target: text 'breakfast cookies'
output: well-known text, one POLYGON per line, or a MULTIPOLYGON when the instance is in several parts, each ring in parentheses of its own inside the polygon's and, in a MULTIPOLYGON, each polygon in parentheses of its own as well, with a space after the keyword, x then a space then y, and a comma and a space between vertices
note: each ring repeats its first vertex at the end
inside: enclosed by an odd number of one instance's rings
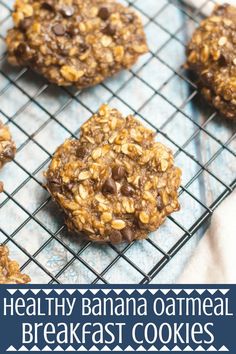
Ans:
POLYGON ((188 67, 196 73, 199 79, 199 84, 202 93, 208 102, 212 104, 217 109, 228 119, 236 119, 236 8, 227 4, 216 7, 211 16, 202 21, 201 25, 195 32, 188 46, 188 58, 187 63, 188 67))
POLYGON ((149 232, 156 230, 170 213, 179 210, 178 196, 177 191, 180 185, 181 170, 173 165, 173 154, 168 148, 154 140, 155 136, 154 132, 146 128, 132 116, 124 117, 115 109, 110 109, 107 105, 103 105, 97 113, 82 125, 79 140, 68 140, 58 148, 46 173, 48 190, 67 215, 66 222, 70 229, 85 234, 90 241, 119 243, 123 241, 131 242, 136 239, 145 239, 149 232))
POLYGON ((132 10, 112 0, 61 0, 57 1, 49 0, 45 1, 39 0, 16 0, 15 7, 13 14, 14 28, 8 31, 6 41, 8 49, 8 59, 11 64, 19 66, 28 66, 44 76, 50 81, 61 86, 75 85, 79 89, 95 85, 125 68, 130 68, 136 61, 140 55, 148 52, 145 35, 140 17, 132 10))

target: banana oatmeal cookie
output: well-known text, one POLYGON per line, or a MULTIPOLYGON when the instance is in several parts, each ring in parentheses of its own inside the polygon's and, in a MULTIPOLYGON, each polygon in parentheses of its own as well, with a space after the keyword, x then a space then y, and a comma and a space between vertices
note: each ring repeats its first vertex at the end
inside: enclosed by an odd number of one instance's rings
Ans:
MULTIPOLYGON (((16 151, 16 147, 14 141, 13 141, 8 127, 6 126, 0 121, 0 168, 2 168, 4 164, 10 161, 14 158, 16 151)), ((3 185, 1 181, 0 184, 0 194, 3 190, 3 185)))
POLYGON ((30 282, 31 280, 29 276, 24 274, 21 274, 19 264, 15 261, 10 260, 9 257, 9 251, 7 246, 2 245, 1 247, 0 245, 0 284, 26 284, 30 282))
POLYGON ((15 7, 13 14, 14 28, 9 30, 6 39, 8 50, 8 59, 11 64, 18 66, 28 66, 44 76, 50 81, 61 86, 75 85, 79 89, 95 85, 125 68, 130 68, 137 60, 140 55, 147 52, 147 46, 141 18, 135 12, 113 0, 45 0, 16 0, 15 7))
POLYGON ((146 128, 137 120, 132 115, 125 118, 115 109, 111 109, 107 105, 103 105, 97 114, 93 116, 82 126, 79 140, 67 140, 58 148, 46 173, 48 190, 67 215, 66 220, 69 229, 85 234, 90 241, 118 243, 125 241, 130 242, 134 240, 146 238, 149 232, 156 230, 170 213, 179 210, 178 196, 177 191, 180 185, 181 170, 173 165, 173 154, 168 148, 154 140, 155 136, 154 132, 146 128))
POLYGON ((206 99, 228 119, 236 119, 236 8, 227 4, 217 6, 210 17, 206 18, 195 32, 188 46, 188 53, 187 66, 191 69, 198 75, 200 88, 203 95, 206 99))

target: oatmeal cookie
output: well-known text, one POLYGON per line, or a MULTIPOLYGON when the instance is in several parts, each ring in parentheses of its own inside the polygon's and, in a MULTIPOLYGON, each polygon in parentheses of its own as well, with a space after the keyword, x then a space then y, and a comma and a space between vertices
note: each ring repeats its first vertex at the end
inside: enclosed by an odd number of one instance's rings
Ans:
POLYGON ((14 28, 9 30, 6 39, 8 50, 8 59, 11 64, 18 66, 28 66, 44 76, 50 81, 61 86, 75 85, 79 89, 95 85, 125 68, 130 68, 137 60, 140 55, 147 52, 146 39, 140 17, 132 10, 112 0, 61 0, 57 1, 51 0, 16 0, 15 7, 13 14, 14 28))
POLYGON ((13 141, 8 127, 6 126, 0 121, 0 168, 2 168, 4 164, 10 161, 14 158, 16 151, 16 147, 14 141, 13 141))
POLYGON ((15 261, 10 260, 9 257, 9 251, 7 246, 2 245, 1 247, 0 245, 0 284, 26 284, 30 282, 31 280, 29 276, 24 274, 21 274, 19 264, 15 261))
POLYGON ((195 72, 199 79, 199 84, 202 93, 208 102, 212 104, 217 109, 228 119, 236 119, 236 8, 227 4, 216 7, 211 16, 202 21, 201 25, 195 32, 188 46, 188 53, 187 66, 195 72))
POLYGON ((155 136, 154 132, 148 129, 132 116, 124 117, 115 109, 111 109, 107 105, 103 105, 98 112, 87 121, 81 128, 79 140, 67 140, 56 151, 46 174, 48 190, 56 201, 63 209, 66 215, 66 222, 70 230, 85 234, 89 240, 96 242, 104 242, 119 243, 125 241, 130 242, 134 240, 146 238, 149 232, 156 230, 170 213, 179 210, 178 196, 177 191, 180 185, 181 170, 174 166, 172 153, 168 148, 154 140, 155 136))

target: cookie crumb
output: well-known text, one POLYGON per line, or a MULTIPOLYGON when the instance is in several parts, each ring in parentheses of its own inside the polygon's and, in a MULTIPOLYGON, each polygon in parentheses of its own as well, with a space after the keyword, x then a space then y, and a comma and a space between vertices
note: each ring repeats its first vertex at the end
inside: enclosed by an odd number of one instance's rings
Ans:
POLYGON ((0 284, 26 284, 30 282, 31 280, 29 276, 20 272, 20 268, 18 262, 14 261, 9 258, 9 250, 7 246, 6 245, 2 245, 1 247, 0 245, 0 284))

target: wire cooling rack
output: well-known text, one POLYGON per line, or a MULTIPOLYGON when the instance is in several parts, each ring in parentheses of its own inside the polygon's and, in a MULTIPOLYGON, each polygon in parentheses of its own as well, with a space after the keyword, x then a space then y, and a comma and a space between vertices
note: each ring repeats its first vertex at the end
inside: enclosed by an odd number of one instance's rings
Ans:
POLYGON ((159 0, 135 0, 127 3, 142 14, 149 43, 150 51, 130 71, 126 71, 94 88, 82 92, 64 88, 57 88, 26 68, 14 69, 7 64, 4 40, 7 29, 11 27, 11 7, 14 1, 0 0, 0 118, 10 127, 18 148, 16 159, 1 170, 1 178, 4 182, 5 190, 0 196, 0 242, 9 245, 11 256, 20 262, 22 271, 29 273, 34 283, 148 283, 154 280, 161 270, 210 217, 214 210, 236 186, 236 127, 234 123, 224 120, 203 102, 196 87, 182 65, 185 59, 185 47, 191 33, 202 18, 205 8, 214 1, 195 0, 195 8, 188 7, 183 1, 159 0), (51 157, 57 146, 70 136, 76 137, 82 123, 92 115, 104 101, 119 109, 124 113, 133 113, 158 132, 158 140, 163 142, 173 149, 177 165, 183 168, 183 179, 180 193, 181 211, 169 217, 163 226, 147 240, 126 245, 115 246, 111 245, 98 246, 69 234, 63 223, 63 216, 44 188, 43 172, 47 167, 51 157))

